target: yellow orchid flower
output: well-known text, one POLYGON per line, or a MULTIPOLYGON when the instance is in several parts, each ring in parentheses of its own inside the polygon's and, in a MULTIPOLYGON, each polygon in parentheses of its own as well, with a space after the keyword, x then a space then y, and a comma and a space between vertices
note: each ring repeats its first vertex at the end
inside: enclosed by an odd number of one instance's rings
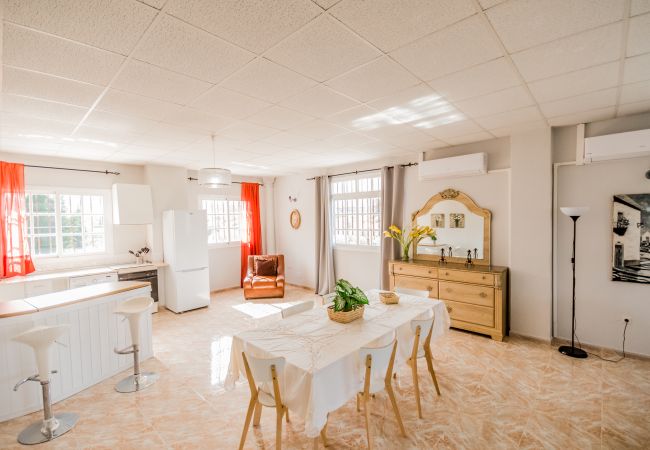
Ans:
POLYGON ((397 226, 393 225, 392 224, 389 228, 389 230, 396 234, 402 234, 402 232, 397 226))

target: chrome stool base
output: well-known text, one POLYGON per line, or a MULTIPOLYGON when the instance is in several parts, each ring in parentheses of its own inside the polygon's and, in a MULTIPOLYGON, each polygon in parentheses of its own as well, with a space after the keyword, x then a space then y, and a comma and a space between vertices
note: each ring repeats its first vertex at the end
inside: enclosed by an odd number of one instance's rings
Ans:
POLYGON ((32 424, 23 430, 18 436, 18 442, 25 445, 33 445, 43 443, 55 439, 71 430, 76 424, 79 419, 79 415, 74 413, 62 413, 53 415, 53 419, 58 422, 58 427, 48 435, 42 432, 45 427, 44 421, 39 421, 32 424))
POLYGON ((120 381, 115 387, 115 391, 122 393, 129 393, 139 391, 144 389, 154 384, 158 380, 159 376, 156 372, 144 372, 137 375, 131 375, 120 381))

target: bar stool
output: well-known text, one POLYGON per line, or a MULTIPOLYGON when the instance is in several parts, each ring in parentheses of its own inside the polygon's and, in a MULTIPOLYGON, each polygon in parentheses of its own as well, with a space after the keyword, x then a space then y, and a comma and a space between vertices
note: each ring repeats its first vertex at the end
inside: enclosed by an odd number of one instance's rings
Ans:
POLYGON ((55 326, 36 326, 14 337, 14 341, 20 342, 32 347, 35 353, 38 373, 15 384, 14 391, 27 381, 35 381, 40 382, 42 391, 43 409, 44 417, 43 421, 35 422, 23 430, 18 436, 18 443, 29 445, 37 444, 52 440, 71 430, 77 423, 79 416, 73 413, 66 413, 52 414, 50 391, 50 375, 58 372, 51 369, 51 349, 56 340, 66 333, 69 329, 69 325, 59 325, 55 326))
POLYGON ((127 354, 133 354, 134 362, 134 374, 127 377, 119 382, 115 387, 116 391, 122 393, 129 393, 145 389, 155 383, 160 376, 154 372, 148 372, 140 373, 139 361, 140 343, 140 339, 139 326, 141 317, 145 314, 149 314, 154 301, 151 297, 136 297, 125 301, 118 306, 113 313, 124 316, 129 322, 132 345, 121 350, 115 349, 115 353, 122 355, 127 354))

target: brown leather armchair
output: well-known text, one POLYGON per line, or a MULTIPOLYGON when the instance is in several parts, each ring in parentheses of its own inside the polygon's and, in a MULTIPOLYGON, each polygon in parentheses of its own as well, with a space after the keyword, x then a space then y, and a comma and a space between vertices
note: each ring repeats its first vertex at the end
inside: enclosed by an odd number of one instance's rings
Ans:
POLYGON ((243 281, 244 295, 246 299, 284 297, 285 276, 284 259, 284 255, 249 255, 248 259, 247 274, 243 281), (275 271, 270 272, 267 270, 258 274, 259 261, 257 265, 255 260, 275 260, 275 271))

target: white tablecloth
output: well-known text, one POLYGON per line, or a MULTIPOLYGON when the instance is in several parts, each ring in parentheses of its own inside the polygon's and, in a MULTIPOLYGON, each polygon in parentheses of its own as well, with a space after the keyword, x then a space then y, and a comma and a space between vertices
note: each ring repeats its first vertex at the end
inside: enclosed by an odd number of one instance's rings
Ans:
POLYGON ((243 351, 258 357, 286 357, 285 372, 280 380, 282 401, 290 410, 304 418, 307 437, 317 437, 327 420, 327 414, 339 408, 355 396, 359 390, 363 371, 357 354, 361 347, 374 345, 390 339, 395 331, 398 342, 396 364, 402 364, 410 355, 413 343, 410 320, 435 316, 432 342, 450 328, 450 318, 442 301, 402 294, 398 305, 385 305, 378 300, 378 290, 366 292, 371 303, 365 307, 364 317, 348 324, 342 324, 329 320, 324 307, 314 309, 257 329, 246 331, 233 336, 231 357, 225 388, 233 388, 236 381, 245 374, 241 355, 243 351))

